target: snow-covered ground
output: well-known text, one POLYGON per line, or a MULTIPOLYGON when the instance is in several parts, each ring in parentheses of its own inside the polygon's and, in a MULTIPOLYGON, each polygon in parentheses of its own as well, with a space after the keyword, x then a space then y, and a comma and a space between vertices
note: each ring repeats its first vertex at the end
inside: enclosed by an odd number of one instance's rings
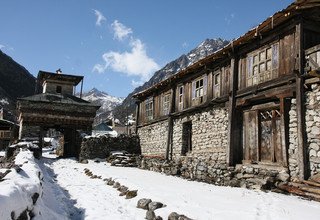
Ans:
POLYGON ((163 175, 159 173, 132 168, 128 168, 114 167, 104 162, 97 163, 92 161, 87 164, 81 164, 72 159, 61 159, 53 161, 49 159, 43 159, 44 165, 50 169, 57 175, 55 179, 61 187, 68 191, 70 198, 76 201, 74 205, 77 209, 82 211, 81 217, 87 219, 144 219, 145 215, 145 210, 135 208, 138 200, 142 198, 149 198, 155 201, 161 202, 167 205, 165 208, 157 209, 156 214, 166 219, 169 214, 174 211, 180 214, 184 214, 193 219, 279 219, 319 219, 320 213, 320 203, 316 202, 303 200, 297 197, 273 193, 267 193, 260 191, 254 191, 240 188, 220 187, 204 183, 189 181, 176 177, 163 175), (123 197, 118 196, 119 192, 104 183, 103 179, 111 177, 132 190, 138 190, 138 196, 128 201, 123 197), (86 167, 93 172, 92 173, 103 177, 100 179, 91 179, 83 173, 86 167))
MULTIPOLYGON (((47 152, 35 165, 31 159, 22 167, 29 177, 36 178, 32 173, 36 173, 36 169, 41 169, 43 178, 43 195, 36 205, 36 210, 38 214, 35 219, 111 219, 115 220, 122 219, 144 219, 146 211, 136 208, 137 201, 142 198, 147 198, 164 203, 166 207, 155 210, 156 214, 166 219, 171 212, 183 214, 193 219, 268 219, 272 220, 279 219, 306 219, 311 220, 320 218, 320 203, 301 199, 297 197, 238 188, 220 187, 204 183, 189 181, 176 177, 163 175, 159 173, 132 168, 114 167, 105 162, 98 163, 91 161, 87 164, 78 163, 75 159, 56 159, 47 152), (133 190, 138 190, 138 196, 132 199, 127 199, 119 196, 119 192, 114 188, 105 184, 104 178, 110 177, 133 190), (92 173, 101 177, 101 179, 90 179, 84 172, 85 168, 89 169, 92 173)), ((0 198, 8 196, 3 187, 4 180, 0 185, 0 198)), ((17 179, 13 177, 15 185, 20 186, 27 176, 17 179)), ((0 212, 6 207, 0 204, 0 212)))

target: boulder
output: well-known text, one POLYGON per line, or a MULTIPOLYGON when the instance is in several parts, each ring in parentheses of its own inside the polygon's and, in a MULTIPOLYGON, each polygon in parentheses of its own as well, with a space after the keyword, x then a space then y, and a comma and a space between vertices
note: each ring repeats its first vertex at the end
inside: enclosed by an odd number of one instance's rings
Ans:
POLYGON ((127 191, 126 194, 126 199, 129 199, 133 198, 137 196, 137 191, 139 190, 133 190, 131 191, 127 191))
POLYGON ((148 205, 153 201, 150 199, 143 198, 139 200, 138 200, 137 204, 137 208, 139 208, 143 209, 148 210, 148 205))
POLYGON ((154 220, 156 217, 155 213, 153 212, 155 211, 149 210, 146 212, 146 219, 149 220, 154 220))
POLYGON ((148 204, 148 209, 154 211, 155 210, 163 207, 163 204, 160 202, 152 202, 148 204))

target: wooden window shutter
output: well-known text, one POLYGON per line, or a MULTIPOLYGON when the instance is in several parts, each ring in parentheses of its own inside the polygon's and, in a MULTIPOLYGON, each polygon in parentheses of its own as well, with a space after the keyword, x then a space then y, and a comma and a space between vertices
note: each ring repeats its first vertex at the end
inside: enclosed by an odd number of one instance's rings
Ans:
POLYGON ((203 94, 204 96, 207 95, 207 74, 205 74, 203 78, 203 94))
POLYGON ((278 68, 279 60, 279 53, 278 44, 273 44, 272 47, 272 69, 276 69, 278 68))
POLYGON ((193 81, 192 84, 192 99, 195 99, 195 93, 196 85, 196 81, 193 81))

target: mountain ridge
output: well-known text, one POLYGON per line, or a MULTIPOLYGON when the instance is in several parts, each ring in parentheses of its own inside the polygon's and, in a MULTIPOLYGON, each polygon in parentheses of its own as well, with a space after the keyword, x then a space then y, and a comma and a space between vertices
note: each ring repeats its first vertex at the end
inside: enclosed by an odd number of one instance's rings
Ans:
POLYGON ((14 112, 17 98, 29 96, 34 94, 35 90, 36 80, 34 76, 24 67, 18 63, 9 56, 0 50, 0 106, 7 110, 14 112))

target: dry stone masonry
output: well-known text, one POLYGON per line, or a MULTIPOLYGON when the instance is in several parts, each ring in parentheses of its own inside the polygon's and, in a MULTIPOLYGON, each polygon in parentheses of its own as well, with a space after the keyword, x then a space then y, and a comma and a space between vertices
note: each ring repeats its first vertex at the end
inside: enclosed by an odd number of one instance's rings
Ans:
POLYGON ((138 134, 140 138, 141 150, 144 154, 145 155, 164 155, 166 150, 166 139, 168 131, 168 122, 166 121, 162 121, 164 122, 160 122, 143 127, 138 130, 138 134))
POLYGON ((310 168, 311 176, 312 176, 320 172, 320 85, 318 84, 313 84, 311 87, 311 91, 307 92, 306 95, 306 126, 308 145, 308 152, 310 160, 310 168))

